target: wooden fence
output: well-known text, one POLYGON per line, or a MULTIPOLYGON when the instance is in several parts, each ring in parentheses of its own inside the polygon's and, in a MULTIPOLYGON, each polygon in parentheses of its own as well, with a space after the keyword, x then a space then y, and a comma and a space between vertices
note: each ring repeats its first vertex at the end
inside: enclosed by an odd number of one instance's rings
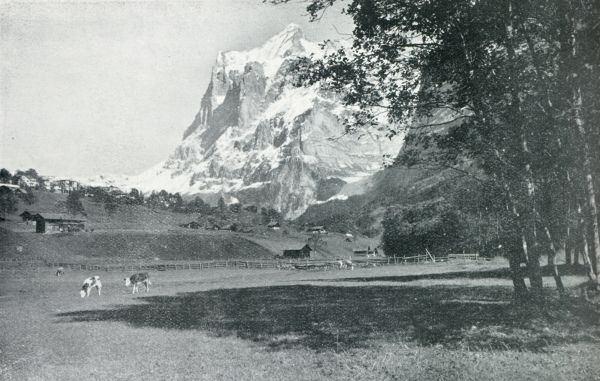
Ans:
POLYGON ((474 260, 475 261, 479 260, 479 254, 477 253, 469 253, 467 254, 464 253, 460 254, 448 254, 447 259, 448 260, 472 261, 474 260))
MULTIPOLYGON (((241 260, 186 261, 176 261, 153 263, 149 262, 143 263, 77 263, 53 262, 38 260, 27 261, 11 260, 0 260, 0 270, 32 269, 37 270, 45 268, 56 268, 61 267, 71 271, 120 271, 124 272, 149 271, 196 270, 227 268, 232 269, 275 269, 286 270, 290 269, 307 270, 326 270, 339 269, 339 260, 277 260, 266 259, 253 261, 241 260)), ((446 257, 434 257, 428 254, 414 256, 400 257, 352 258, 353 267, 371 267, 393 265, 428 263, 458 259, 463 260, 478 260, 478 254, 451 254, 446 257)))

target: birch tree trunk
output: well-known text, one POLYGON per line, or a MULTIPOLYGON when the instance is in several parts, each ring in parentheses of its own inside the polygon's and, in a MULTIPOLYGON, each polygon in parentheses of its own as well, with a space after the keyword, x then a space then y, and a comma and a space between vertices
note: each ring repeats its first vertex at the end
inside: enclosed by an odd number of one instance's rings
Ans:
POLYGON ((558 268, 555 262, 556 255, 557 251, 556 247, 557 247, 554 243, 553 238, 548 227, 544 227, 545 232, 549 243, 548 260, 548 265, 550 268, 558 291, 561 296, 565 294, 565 289, 558 271, 558 268))
MULTIPOLYGON (((600 236, 598 218, 598 208, 596 202, 596 192, 592 167, 593 156, 594 152, 589 142, 593 140, 585 121, 583 113, 584 102, 582 92, 580 75, 579 74, 582 64, 581 60, 578 35, 581 31, 583 23, 580 19, 580 15, 583 10, 576 8, 580 5, 571 2, 570 7, 570 12, 572 19, 569 26, 571 30, 571 61, 572 71, 569 75, 568 82, 570 84, 572 93, 572 116, 575 127, 575 131, 576 140, 581 148, 581 169, 586 206, 586 210, 585 217, 589 224, 591 243, 588 247, 588 256, 593 258, 590 264, 600 262, 600 236)), ((593 270, 598 289, 600 287, 600 279, 597 268, 592 265, 593 270)))
MULTIPOLYGON (((535 299, 540 300, 543 296, 543 286, 541 266, 539 260, 541 253, 541 249, 537 238, 536 225, 537 212, 536 205, 535 184, 530 161, 530 152, 528 146, 527 132, 523 121, 520 100, 517 88, 517 81, 509 76, 509 89, 511 97, 512 120, 515 128, 520 134, 523 158, 524 162, 522 163, 526 177, 526 181, 528 201, 527 210, 522 216, 524 221, 522 225, 523 231, 523 249, 527 259, 527 265, 531 288, 531 296, 535 299)), ((513 69, 516 70, 516 55, 514 44, 515 28, 513 24, 513 3, 509 0, 507 11, 507 20, 505 27, 507 39, 506 44, 507 53, 509 62, 513 69)))

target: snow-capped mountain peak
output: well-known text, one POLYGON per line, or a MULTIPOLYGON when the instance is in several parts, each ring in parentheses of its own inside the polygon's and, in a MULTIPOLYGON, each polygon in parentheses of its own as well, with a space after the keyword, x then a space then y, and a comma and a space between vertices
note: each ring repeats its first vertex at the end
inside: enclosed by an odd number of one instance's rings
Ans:
POLYGON ((335 95, 321 91, 317 85, 307 88, 296 88, 285 82, 291 61, 297 57, 323 54, 318 44, 305 40, 299 25, 292 24, 259 47, 244 51, 219 52, 211 74, 210 83, 201 100, 200 110, 186 131, 182 142, 168 159, 138 176, 128 177, 128 185, 145 191, 165 189, 170 192, 179 192, 183 195, 198 195, 210 198, 217 194, 236 197, 240 202, 274 207, 290 218, 299 216, 310 204, 336 196, 345 183, 360 180, 380 169, 384 154, 396 154, 400 147, 401 137, 393 141, 368 134, 359 139, 354 136, 346 136, 340 119, 350 111, 340 105, 335 95))

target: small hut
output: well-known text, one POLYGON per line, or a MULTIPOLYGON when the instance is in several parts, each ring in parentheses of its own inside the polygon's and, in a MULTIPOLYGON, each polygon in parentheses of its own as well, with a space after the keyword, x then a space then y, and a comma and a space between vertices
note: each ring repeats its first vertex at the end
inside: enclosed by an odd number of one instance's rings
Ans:
POLYGON ((273 230, 279 230, 280 228, 280 223, 277 221, 272 221, 266 226, 269 228, 273 230))
POLYGON ((283 257, 292 259, 295 258, 310 258, 310 253, 313 249, 307 244, 306 245, 299 249, 291 249, 283 250, 283 257))
POLYGON ((38 212, 25 211, 18 215, 22 218, 22 219, 24 222, 33 221, 35 220, 35 215, 40 213, 38 212))
POLYGON ((48 213, 39 213, 33 216, 33 218, 36 222, 36 233, 57 232, 71 232, 80 231, 85 229, 85 219, 71 216, 66 214, 48 213))

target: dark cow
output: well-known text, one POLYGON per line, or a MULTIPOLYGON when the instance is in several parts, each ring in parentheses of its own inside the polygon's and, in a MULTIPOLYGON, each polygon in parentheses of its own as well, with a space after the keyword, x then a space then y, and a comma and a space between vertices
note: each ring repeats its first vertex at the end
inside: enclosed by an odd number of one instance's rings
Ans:
POLYGON ((64 267, 61 266, 56 269, 56 271, 55 275, 58 277, 63 276, 65 272, 65 271, 64 267))
POLYGON ((100 277, 98 276, 93 276, 84 280, 84 282, 82 288, 80 292, 80 296, 83 298, 89 295, 92 288, 97 288, 98 292, 99 297, 101 295, 101 291, 102 285, 100 281, 100 277))
POLYGON ((137 274, 132 275, 129 277, 124 279, 125 283, 125 286, 129 286, 132 285, 133 287, 132 294, 136 293, 136 290, 139 294, 139 285, 143 284, 147 293, 149 290, 149 285, 152 285, 151 284, 148 273, 139 273, 137 274))

